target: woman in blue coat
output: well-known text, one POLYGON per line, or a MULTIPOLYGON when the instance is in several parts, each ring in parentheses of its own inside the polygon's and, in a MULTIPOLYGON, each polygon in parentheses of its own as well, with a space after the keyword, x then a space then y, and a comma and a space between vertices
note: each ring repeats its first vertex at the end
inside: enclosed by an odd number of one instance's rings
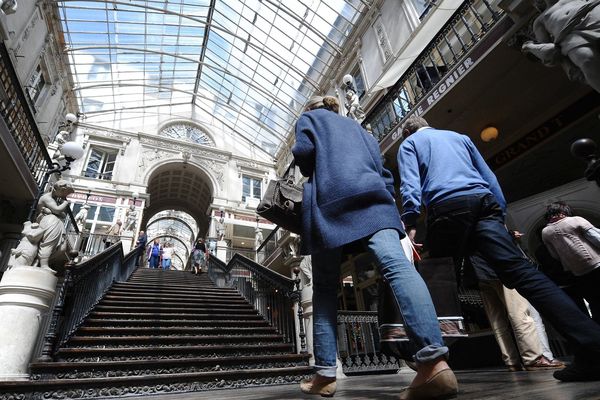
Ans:
POLYGON ((390 284, 403 315, 409 336, 419 350, 415 356, 418 372, 410 387, 401 394, 401 398, 412 399, 447 397, 457 393, 456 379, 446 362, 448 348, 444 346, 435 311, 430 295, 424 282, 404 253, 399 240, 405 235, 395 203, 392 175, 383 166, 378 144, 357 122, 338 114, 339 104, 336 98, 315 96, 309 101, 306 111, 300 116, 295 128, 296 142, 292 150, 296 163, 303 175, 309 178, 304 184, 302 218, 302 253, 312 255, 313 271, 313 339, 316 375, 300 384, 304 393, 332 396, 336 388, 337 289, 340 278, 340 268, 343 245, 359 241, 374 257, 382 275, 390 284))

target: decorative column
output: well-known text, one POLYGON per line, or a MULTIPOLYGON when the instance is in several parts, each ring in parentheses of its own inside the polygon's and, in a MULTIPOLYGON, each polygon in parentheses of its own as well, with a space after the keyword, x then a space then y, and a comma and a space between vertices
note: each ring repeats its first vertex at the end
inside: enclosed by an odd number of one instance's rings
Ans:
POLYGON ((0 283, 0 351, 0 380, 25 380, 29 378, 28 368, 39 335, 43 313, 47 312, 54 296, 57 280, 53 270, 29 266, 16 266, 5 272, 0 283))

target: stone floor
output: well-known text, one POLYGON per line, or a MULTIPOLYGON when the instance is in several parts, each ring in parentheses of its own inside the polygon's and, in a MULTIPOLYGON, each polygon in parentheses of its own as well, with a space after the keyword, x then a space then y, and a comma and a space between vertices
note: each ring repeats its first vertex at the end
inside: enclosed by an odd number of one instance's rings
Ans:
MULTIPOLYGON (((553 379, 551 371, 509 373, 502 369, 479 369, 468 371, 458 371, 457 375, 460 386, 458 400, 496 400, 515 399, 538 400, 600 400, 600 382, 563 383, 553 379)), ((396 399, 401 388, 409 383, 413 376, 412 371, 395 375, 367 375, 349 377, 343 380, 338 380, 338 390, 334 398, 339 400, 346 399, 396 399)), ((317 399, 321 397, 302 395, 297 385, 276 386, 177 394, 127 398, 129 400, 197 400, 201 399, 222 400, 272 400, 317 399)))

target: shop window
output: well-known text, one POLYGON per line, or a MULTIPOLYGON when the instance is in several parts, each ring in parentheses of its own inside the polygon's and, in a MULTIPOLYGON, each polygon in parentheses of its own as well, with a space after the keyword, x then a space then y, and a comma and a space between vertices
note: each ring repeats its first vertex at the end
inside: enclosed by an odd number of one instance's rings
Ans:
POLYGON ((249 176, 243 175, 242 180, 243 187, 242 188, 242 201, 247 202, 251 199, 255 199, 259 201, 262 197, 262 179, 254 178, 249 176))
POLYGON ((92 147, 86 167, 83 174, 85 177, 106 180, 112 180, 113 173, 117 155, 117 150, 112 151, 104 150, 92 147))

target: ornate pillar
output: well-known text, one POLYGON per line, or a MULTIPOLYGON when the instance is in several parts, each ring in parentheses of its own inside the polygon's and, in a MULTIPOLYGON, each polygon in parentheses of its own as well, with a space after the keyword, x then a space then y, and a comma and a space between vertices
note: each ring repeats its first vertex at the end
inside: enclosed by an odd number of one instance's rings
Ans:
POLYGON ((29 378, 28 368, 38 339, 43 313, 47 312, 54 296, 57 279, 52 270, 29 266, 17 266, 5 272, 0 284, 0 335, 0 380, 25 380, 29 378))

